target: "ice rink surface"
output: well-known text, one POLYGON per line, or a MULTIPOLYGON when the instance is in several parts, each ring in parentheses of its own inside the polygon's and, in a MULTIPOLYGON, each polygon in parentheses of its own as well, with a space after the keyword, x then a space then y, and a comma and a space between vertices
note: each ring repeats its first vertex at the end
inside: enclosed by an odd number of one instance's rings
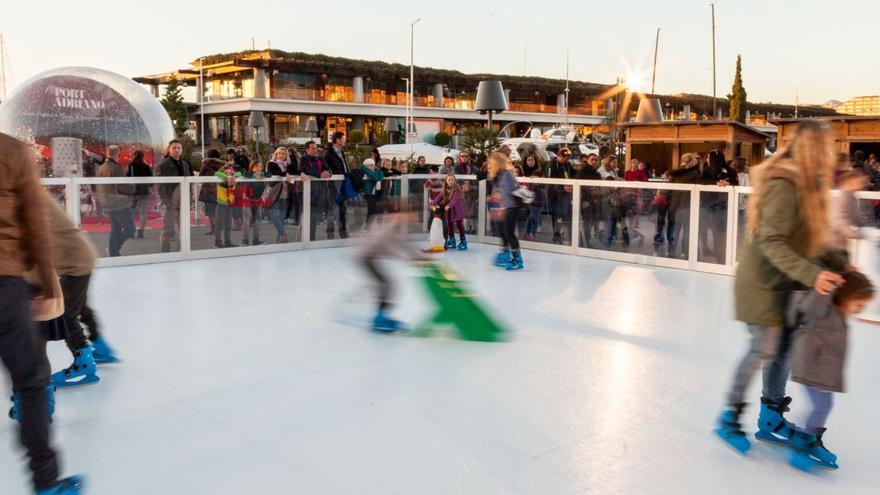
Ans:
MULTIPOLYGON (((495 249, 474 244, 471 251, 437 256, 457 267, 486 305, 514 331, 504 343, 465 342, 442 333, 430 338, 377 335, 355 324, 370 317, 370 296, 351 247, 98 270, 90 295, 109 339, 125 362, 101 369, 98 385, 59 391, 54 430, 66 473, 86 472, 90 477, 90 494, 555 494, 765 494, 873 494, 880 486, 880 464, 874 442, 880 439, 876 418, 880 328, 856 323, 852 329, 847 394, 838 395, 825 440, 840 457, 841 470, 810 477, 788 467, 786 451, 758 443, 746 459, 733 454, 711 432, 735 363, 747 346, 745 327, 732 320, 732 278, 526 251, 526 270, 512 274, 488 265, 495 249)), ((0 494, 28 493, 12 422, 0 420, 0 494)), ((413 268, 394 267, 399 283, 397 315, 416 324, 429 306, 413 268)), ((802 423, 807 400, 799 384, 789 384, 794 401, 790 419, 802 423)), ((754 432, 759 392, 756 379, 744 420, 747 432, 754 432)), ((68 365, 70 358, 62 342, 49 345, 54 371, 68 365)))

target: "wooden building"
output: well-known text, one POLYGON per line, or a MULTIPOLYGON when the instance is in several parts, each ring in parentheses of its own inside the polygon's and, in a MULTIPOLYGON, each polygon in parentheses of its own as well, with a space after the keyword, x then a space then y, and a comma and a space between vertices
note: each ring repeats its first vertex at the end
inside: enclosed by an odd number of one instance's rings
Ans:
POLYGON ((775 122, 778 129, 778 145, 780 149, 790 141, 800 123, 804 121, 817 119, 827 122, 830 126, 835 144, 834 151, 850 155, 857 150, 863 151, 866 159, 869 153, 880 153, 880 116, 838 116, 832 117, 788 119, 781 119, 775 122))
POLYGON ((758 164, 764 159, 765 147, 769 136, 739 122, 726 121, 669 121, 642 123, 630 123, 626 125, 627 134, 626 151, 627 167, 632 157, 647 162, 662 169, 678 169, 681 156, 686 153, 707 154, 713 150, 719 149, 723 151, 727 160, 742 156, 749 159, 750 164, 758 164))

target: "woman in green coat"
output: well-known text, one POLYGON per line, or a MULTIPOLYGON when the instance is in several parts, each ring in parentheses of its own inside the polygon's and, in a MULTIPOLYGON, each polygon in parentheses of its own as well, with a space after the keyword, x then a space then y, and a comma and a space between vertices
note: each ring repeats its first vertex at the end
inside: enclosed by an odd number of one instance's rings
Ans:
POLYGON ((791 398, 785 396, 785 387, 788 377, 788 356, 792 331, 784 326, 785 306, 791 291, 813 288, 821 294, 830 294, 843 279, 831 270, 842 270, 846 263, 829 255, 826 249, 827 207, 832 176, 833 157, 829 130, 823 122, 809 121, 800 125, 789 145, 763 164, 753 168, 754 190, 748 205, 748 224, 749 240, 737 269, 735 281, 735 303, 737 319, 746 323, 750 336, 749 348, 736 369, 733 382, 727 396, 727 406, 719 419, 716 433, 738 451, 745 453, 751 446, 739 424, 739 417, 745 406, 744 394, 757 370, 763 366, 763 380, 758 440, 787 444, 799 431, 781 416, 788 408, 791 398))

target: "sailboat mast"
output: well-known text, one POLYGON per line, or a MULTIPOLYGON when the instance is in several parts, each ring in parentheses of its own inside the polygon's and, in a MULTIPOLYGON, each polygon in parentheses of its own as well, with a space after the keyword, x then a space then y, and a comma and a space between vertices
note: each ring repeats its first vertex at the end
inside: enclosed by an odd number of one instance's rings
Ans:
POLYGON ((564 98, 564 125, 567 127, 569 124, 569 91, 570 93, 569 84, 569 60, 570 56, 568 48, 566 51, 566 84, 564 98))
POLYGON ((651 95, 655 94, 656 72, 659 47, 659 41, 660 27, 658 27, 656 32, 655 49, 653 64, 652 82, 651 91, 651 95))

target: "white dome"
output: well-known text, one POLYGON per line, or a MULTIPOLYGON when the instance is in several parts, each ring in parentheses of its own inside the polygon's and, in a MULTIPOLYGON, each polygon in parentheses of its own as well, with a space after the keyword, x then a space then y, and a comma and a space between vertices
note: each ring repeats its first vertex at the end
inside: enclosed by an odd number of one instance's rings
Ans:
POLYGON ((175 136, 170 118, 158 100, 139 84, 121 75, 99 69, 86 67, 66 67, 47 71, 30 79, 18 87, 0 106, 0 131, 36 145, 41 155, 49 160, 52 155, 51 143, 53 138, 81 138, 84 155, 103 157, 107 146, 113 144, 122 146, 123 160, 128 159, 135 150, 142 150, 148 163, 154 164, 162 158, 166 143, 175 136))

